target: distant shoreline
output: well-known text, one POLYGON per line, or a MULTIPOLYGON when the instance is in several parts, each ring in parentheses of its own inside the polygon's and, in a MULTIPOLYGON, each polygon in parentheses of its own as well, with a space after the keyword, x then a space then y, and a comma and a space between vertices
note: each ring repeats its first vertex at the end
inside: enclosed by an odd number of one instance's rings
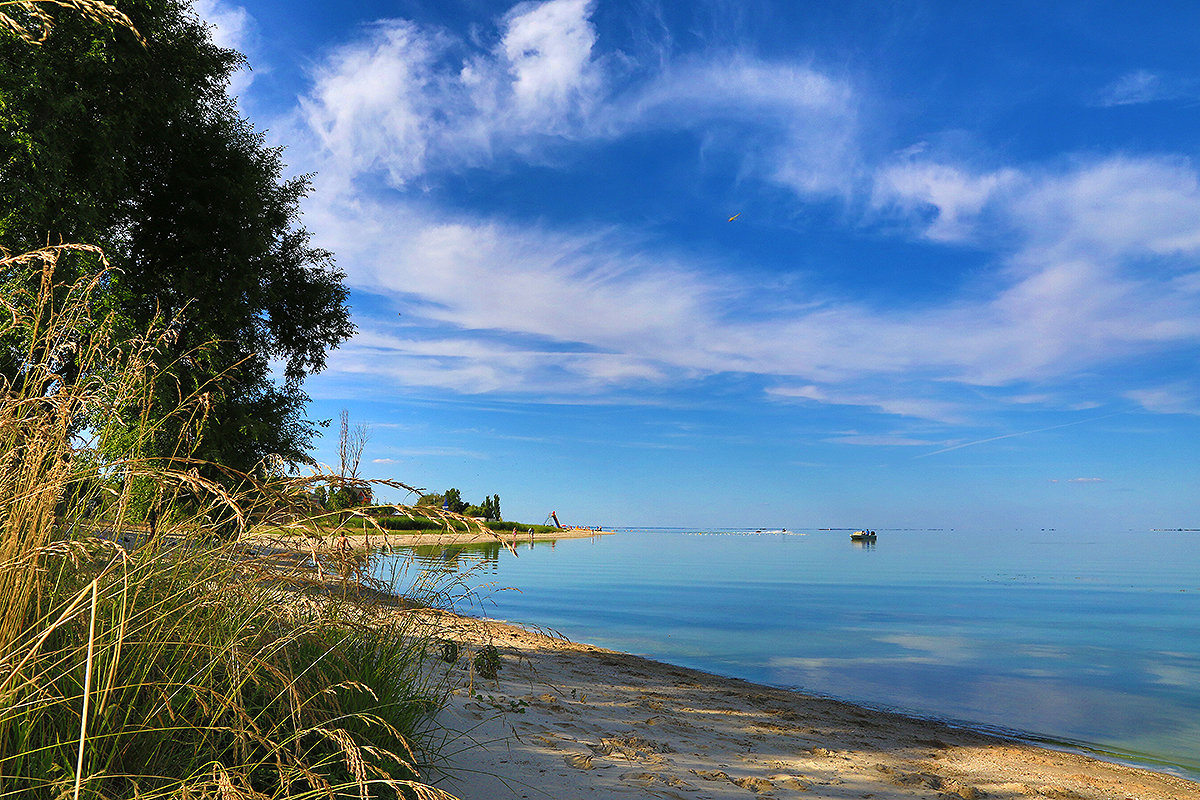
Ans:
MULTIPOLYGON (((503 545, 512 545, 612 535, 618 531, 580 528, 567 528, 546 532, 532 532, 522 531, 518 528, 516 535, 501 532, 459 531, 419 531, 347 532, 346 537, 347 546, 353 550, 368 550, 384 547, 450 546, 496 543, 503 545)), ((327 549, 336 547, 340 534, 332 534, 319 537, 253 534, 241 538, 242 543, 305 550, 310 548, 327 549)))

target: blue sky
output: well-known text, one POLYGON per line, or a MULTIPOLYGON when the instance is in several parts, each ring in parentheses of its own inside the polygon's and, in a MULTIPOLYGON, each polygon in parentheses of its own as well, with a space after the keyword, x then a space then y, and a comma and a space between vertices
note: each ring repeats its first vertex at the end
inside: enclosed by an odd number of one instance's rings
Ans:
MULTIPOLYGON (((1198 526, 1200 486, 1200 76, 1195 59, 1196 4, 833 2, 400 0, 356 3, 200 0, 217 40, 246 52, 251 68, 233 83, 245 113, 285 150, 290 171, 317 174, 304 223, 347 274, 358 332, 309 383, 313 415, 370 425, 366 472, 438 490, 457 485, 471 501, 499 492, 506 517, 539 523, 551 510, 578 524, 737 526, 1198 526)), ((316 457, 333 462, 336 441, 324 441, 316 457)))

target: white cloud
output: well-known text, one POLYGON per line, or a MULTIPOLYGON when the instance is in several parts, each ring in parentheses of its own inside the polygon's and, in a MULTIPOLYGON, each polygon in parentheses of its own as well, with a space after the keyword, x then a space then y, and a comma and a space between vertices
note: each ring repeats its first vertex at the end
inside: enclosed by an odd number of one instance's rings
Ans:
MULTIPOLYGON (((973 385, 1014 386, 1015 401, 1076 375, 1171 346, 1200 343, 1200 177, 1184 159, 1113 156, 1058 167, 977 169, 913 148, 871 172, 860 151, 859 98, 852 85, 801 62, 768 62, 743 55, 680 61, 620 85, 602 54, 585 0, 520 4, 499 21, 494 44, 477 45, 409 22, 389 20, 322 61, 296 121, 314 146, 304 166, 321 174, 305 221, 337 255, 353 286, 402 300, 408 318, 436 333, 372 324, 331 359, 332 370, 463 392, 582 393, 597 397, 609 391, 671 384, 722 373, 746 373, 770 378, 772 397, 859 406, 883 413, 949 422, 962 421, 969 410, 949 398, 973 385), (801 198, 864 195, 870 213, 899 215, 932 242, 959 242, 1000 248, 990 269, 960 294, 916 308, 870 304, 796 278, 789 297, 765 298, 752 270, 699 259, 614 229, 510 223, 435 207, 417 191, 443 173, 517 157, 536 162, 578 140, 606 141, 649 129, 700 132, 745 161, 749 175, 790 188, 801 198), (362 178, 381 174, 398 190, 386 196, 361 191, 362 178)), ((1156 411, 1171 404, 1136 388, 1125 396, 1156 411)))
POLYGON ((1183 383, 1177 383, 1169 385, 1130 390, 1123 395, 1148 411, 1159 413, 1200 415, 1200 403, 1197 388, 1183 383))
POLYGON ((526 118, 562 115, 575 104, 588 105, 601 80, 591 59, 591 52, 596 40, 596 32, 589 20, 592 3, 588 0, 555 0, 544 4, 524 3, 514 8, 506 17, 507 26, 501 47, 513 80, 512 91, 516 110, 526 118))
MULTIPOLYGON (((872 408, 887 414, 946 422, 962 422, 964 409, 959 405, 938 399, 898 397, 893 392, 882 396, 875 394, 832 391, 813 385, 790 387, 775 387, 767 390, 768 396, 778 399, 791 399, 808 400, 824 404, 846 405, 872 408)), ((915 444, 941 444, 941 442, 911 442, 915 444)))
POLYGON ((1083 255, 1109 259, 1143 255, 1193 255, 1200 251, 1200 183, 1194 166, 1183 158, 1118 156, 1081 164, 1060 174, 1045 175, 1032 182, 1029 191, 1014 199, 1010 211, 1013 218, 1026 232, 1035 257, 1083 255))
POLYGON ((398 188, 419 180, 435 180, 439 173, 486 165, 516 157, 536 164, 555 155, 570 141, 609 141, 635 131, 654 129, 693 130, 700 136, 712 136, 715 122, 725 122, 748 171, 803 193, 848 195, 857 176, 857 100, 849 84, 800 63, 767 62, 741 55, 722 55, 670 64, 650 77, 615 81, 608 57, 597 51, 597 33, 590 19, 593 3, 585 0, 554 0, 519 4, 501 19, 499 43, 487 50, 443 32, 402 20, 381 21, 366 38, 335 50, 314 70, 314 88, 301 102, 297 127, 315 132, 326 161, 322 172, 334 171, 347 182, 364 173, 381 172, 398 188))
MULTIPOLYGON (((1162 266, 1164 277, 1128 269, 1107 245, 1088 255, 1085 244, 1065 244, 1077 225, 1053 223, 1062 233, 1058 246, 1045 231, 1028 232, 1002 274, 989 277, 995 288, 916 310, 872 307, 850 298, 821 298, 813 286, 798 285, 812 300, 798 309, 790 298, 764 299, 756 282, 686 256, 654 248, 617 230, 561 230, 453 215, 403 196, 390 199, 346 198, 319 190, 306 218, 358 288, 403 299, 406 319, 444 331, 389 344, 386 353, 359 351, 359 340, 335 354, 332 367, 358 373, 387 373, 391 380, 471 392, 603 391, 683 381, 719 373, 744 372, 785 381, 771 396, 868 407, 883 413, 954 422, 969 414, 962 403, 948 400, 953 386, 1052 383, 1163 346, 1200 341, 1200 292, 1180 291, 1195 282, 1194 273, 1162 266), (929 381, 921 391, 898 389, 897 381, 929 381), (849 388, 873 383, 881 388, 865 391, 849 388), (1055 260, 1064 253, 1076 253, 1077 260, 1055 260), (755 315, 728 311, 753 306, 755 315)), ((1138 254, 1133 233, 1123 230, 1119 252, 1138 254)), ((1165 408, 1147 395, 1129 396, 1148 407, 1165 408)), ((1141 253, 1160 247, 1153 230, 1141 253)))
POLYGON ((749 171, 804 194, 850 195, 858 175, 858 99, 850 84, 799 62, 764 62, 738 53, 693 60, 669 67, 657 78, 625 99, 632 106, 624 123, 632 127, 704 130, 706 135, 713 136, 713 122, 725 122, 734 131, 725 145, 741 156, 749 171))
POLYGON ((849 435, 845 436, 833 437, 824 440, 833 443, 866 446, 931 446, 943 444, 945 442, 928 440, 896 435, 849 435))
POLYGON ((1182 87, 1176 85, 1174 81, 1160 74, 1143 69, 1139 69, 1121 76, 1098 92, 1095 99, 1096 106, 1111 107, 1142 104, 1173 99, 1182 96, 1182 87))
POLYGON ((314 72, 314 88, 301 102, 301 126, 315 132, 329 162, 325 167, 348 181, 361 173, 384 172, 394 186, 401 187, 431 171, 452 170, 488 163, 499 153, 533 154, 545 137, 574 137, 586 128, 586 117, 603 90, 602 66, 591 54, 596 34, 589 20, 590 3, 579 0, 552 0, 542 4, 519 4, 504 18, 504 35, 494 49, 463 56, 469 45, 445 33, 402 20, 380 21, 367 38, 336 49, 314 72))
MULTIPOLYGON (((1057 172, 1003 170, 982 175, 937 162, 884 167, 875 188, 875 203, 914 214, 914 222, 930 240, 1006 241, 1005 270, 989 278, 994 288, 990 296, 933 309, 927 317, 931 325, 955 331, 959 367, 955 379, 992 386, 1019 380, 1040 380, 1146 351, 1162 344, 1200 341, 1195 255, 1200 254, 1200 192, 1196 170, 1183 159, 1117 157, 1078 164, 1057 172), (918 213, 922 203, 935 211, 933 219, 918 213), (987 234, 979 231, 986 212, 987 234)), ((938 364, 936 354, 917 352, 918 363, 938 364)))
POLYGON ((1020 179, 1016 170, 1007 169, 981 174, 970 174, 960 167, 937 163, 907 162, 884 168, 877 176, 874 184, 872 202, 876 208, 896 210, 903 214, 920 216, 926 208, 932 211, 933 217, 923 231, 925 236, 936 241, 957 241, 975 238, 974 223, 988 202, 998 193, 1010 187, 1020 179))

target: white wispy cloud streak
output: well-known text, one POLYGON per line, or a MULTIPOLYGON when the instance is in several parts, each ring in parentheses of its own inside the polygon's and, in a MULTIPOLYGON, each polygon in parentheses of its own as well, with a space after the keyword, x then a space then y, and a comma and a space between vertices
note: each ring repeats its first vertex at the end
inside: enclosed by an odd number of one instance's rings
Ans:
POLYGON ((1124 412, 1118 412, 1113 414, 1109 414, 1046 427, 1009 433, 972 441, 958 443, 916 456, 914 458, 926 458, 965 448, 1007 439, 1021 437, 1079 425, 1091 423, 1116 416, 1124 412))
MULTIPOLYGON (((981 170, 915 147, 894 161, 871 164, 860 149, 860 98, 850 83, 805 63, 768 62, 743 54, 688 58, 620 81, 613 57, 600 54, 589 1, 555 0, 519 5, 498 20, 496 42, 482 47, 402 19, 379 22, 364 39, 341 46, 320 63, 291 126, 295 141, 311 143, 304 165, 322 176, 306 222, 335 253, 354 287, 402 299, 418 321, 440 332, 407 335, 375 322, 332 359, 331 369, 463 392, 592 393, 738 372, 763 376, 776 399, 855 405, 889 414, 957 422, 967 413, 954 388, 1045 383, 1166 347, 1200 343, 1200 194, 1196 169, 1181 158, 1124 156, 1094 157, 1052 169, 1015 166, 981 170), (736 133, 717 145, 743 153, 749 175, 791 189, 798 198, 858 198, 867 215, 898 219, 935 246, 966 243, 995 249, 994 270, 969 291, 919 308, 888 308, 840 295, 811 279, 796 281, 798 295, 764 300, 748 274, 609 228, 517 224, 450 211, 422 198, 420 186, 466 168, 554 162, 578 142, 605 142, 653 129, 708 131, 715 120, 736 133), (361 190, 362 178, 381 174, 396 191, 389 194, 361 190), (759 310, 751 319, 724 309, 750 305, 759 310)), ((1117 388, 1152 411, 1165 405, 1141 387, 1117 388)))
POLYGON ((1190 85, 1175 77, 1144 69, 1138 69, 1122 75, 1101 89, 1094 98, 1094 105, 1107 108, 1142 104, 1188 98, 1195 99, 1195 84, 1190 85))

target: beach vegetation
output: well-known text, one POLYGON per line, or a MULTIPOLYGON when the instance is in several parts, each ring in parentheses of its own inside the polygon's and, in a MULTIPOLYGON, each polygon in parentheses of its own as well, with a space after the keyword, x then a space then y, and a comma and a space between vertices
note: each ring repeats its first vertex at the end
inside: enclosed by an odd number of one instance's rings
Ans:
MULTIPOLYGON (((0 2, 0 390, 0 798, 232 798, 449 797, 422 780, 441 739, 433 718, 456 680, 437 660, 428 608, 452 605, 454 584, 422 570, 397 594, 398 576, 379 580, 370 553, 316 549, 328 522, 373 518, 356 508, 333 512, 313 504, 348 491, 369 504, 372 487, 353 470, 297 475, 314 424, 303 418, 302 377, 322 367, 325 351, 350 333, 340 276, 295 220, 306 180, 282 181, 280 156, 239 115, 223 89, 238 56, 214 47, 186 1, 148 0, 116 6, 92 0, 0 2), (308 551, 243 543, 243 534, 268 524, 312 542, 308 551), (70 237, 98 244, 39 244, 70 237), (282 380, 273 379, 268 358, 281 363, 282 380)), ((472 520, 428 509, 423 518, 472 527, 472 520)))
POLYGON ((472 661, 473 666, 476 674, 486 679, 496 679, 500 668, 502 664, 499 652, 495 645, 488 643, 478 649, 472 661))
POLYGON ((258 520, 295 513, 291 525, 303 525, 313 480, 337 486, 340 475, 294 476, 268 463, 248 474, 198 460, 191 449, 206 433, 203 395, 186 396, 171 419, 189 433, 163 457, 141 445, 169 425, 144 424, 133 437, 120 419, 143 414, 170 362, 171 324, 160 319, 139 336, 125 337, 123 320, 95 300, 109 278, 97 248, 65 245, 0 259, 0 269, 22 277, 0 286, 0 336, 15 377, 0 376, 0 798, 121 797, 437 797, 420 778, 438 737, 431 718, 451 687, 449 671, 435 668, 432 628, 419 609, 448 604, 448 593, 423 573, 407 583, 408 597, 397 596, 372 577, 370 555, 329 553, 314 558, 244 546, 227 532, 248 530, 258 520), (65 256, 101 267, 91 275, 59 281, 55 267, 65 256), (136 496, 154 497, 154 523, 134 505, 136 496), (208 480, 201 466, 228 474, 229 482, 208 480))

